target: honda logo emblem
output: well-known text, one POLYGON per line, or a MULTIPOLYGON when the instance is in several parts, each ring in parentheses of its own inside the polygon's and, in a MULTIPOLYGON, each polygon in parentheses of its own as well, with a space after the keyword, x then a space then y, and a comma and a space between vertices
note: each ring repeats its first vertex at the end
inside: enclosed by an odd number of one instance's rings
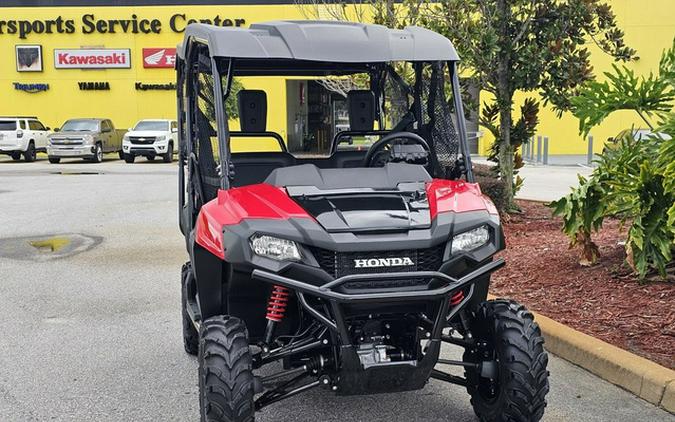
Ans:
POLYGON ((415 265, 411 258, 407 257, 395 257, 391 258, 382 258, 360 259, 354 259, 354 268, 369 268, 388 267, 411 266, 415 265))

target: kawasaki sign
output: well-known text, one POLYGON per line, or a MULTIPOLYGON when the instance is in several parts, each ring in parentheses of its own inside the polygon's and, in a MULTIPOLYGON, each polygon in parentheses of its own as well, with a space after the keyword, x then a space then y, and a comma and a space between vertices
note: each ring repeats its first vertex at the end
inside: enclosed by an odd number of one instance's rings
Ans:
POLYGON ((106 68, 130 68, 131 64, 130 49, 54 49, 54 62, 55 68, 99 69, 106 68))

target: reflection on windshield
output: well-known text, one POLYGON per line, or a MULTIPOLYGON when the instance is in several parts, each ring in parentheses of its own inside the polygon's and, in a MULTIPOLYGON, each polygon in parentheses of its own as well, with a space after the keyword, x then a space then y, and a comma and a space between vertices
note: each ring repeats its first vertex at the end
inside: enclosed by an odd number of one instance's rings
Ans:
POLYGON ((98 122, 90 120, 70 120, 65 123, 61 129, 61 131, 98 131, 98 122))
POLYGON ((169 129, 168 122, 160 121, 139 121, 134 128, 135 131, 168 131, 169 129))

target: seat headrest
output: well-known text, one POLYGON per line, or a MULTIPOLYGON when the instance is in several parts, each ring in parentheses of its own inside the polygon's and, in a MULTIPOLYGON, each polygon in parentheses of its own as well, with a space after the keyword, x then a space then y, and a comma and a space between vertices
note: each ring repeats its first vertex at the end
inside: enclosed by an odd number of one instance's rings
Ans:
POLYGON ((240 90, 237 94, 241 131, 244 132, 254 132, 258 133, 266 131, 267 105, 267 100, 265 91, 261 90, 240 90))
POLYGON ((350 129, 352 131, 372 131, 374 128, 375 114, 375 97, 371 90, 352 90, 347 93, 350 129))

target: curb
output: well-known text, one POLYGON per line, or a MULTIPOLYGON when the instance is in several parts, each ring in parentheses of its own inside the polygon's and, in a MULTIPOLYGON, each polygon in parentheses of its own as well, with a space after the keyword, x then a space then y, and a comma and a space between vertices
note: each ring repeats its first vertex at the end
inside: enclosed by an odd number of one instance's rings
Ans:
POLYGON ((670 412, 675 414, 675 371, 667 368, 598 339, 575 330, 535 312, 535 319, 544 335, 546 348, 550 352, 587 370, 605 380, 625 389, 643 399, 670 412))

